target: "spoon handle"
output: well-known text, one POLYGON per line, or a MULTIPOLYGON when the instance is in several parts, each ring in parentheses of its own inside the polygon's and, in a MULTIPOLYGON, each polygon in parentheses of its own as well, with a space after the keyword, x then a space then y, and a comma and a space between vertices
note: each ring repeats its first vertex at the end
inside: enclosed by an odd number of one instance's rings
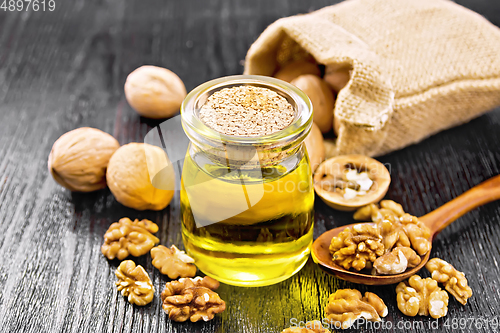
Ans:
POLYGON ((419 218, 419 219, 429 227, 434 236, 441 231, 458 218, 470 211, 484 204, 500 199, 500 175, 497 175, 475 186, 454 199, 433 211, 419 218))

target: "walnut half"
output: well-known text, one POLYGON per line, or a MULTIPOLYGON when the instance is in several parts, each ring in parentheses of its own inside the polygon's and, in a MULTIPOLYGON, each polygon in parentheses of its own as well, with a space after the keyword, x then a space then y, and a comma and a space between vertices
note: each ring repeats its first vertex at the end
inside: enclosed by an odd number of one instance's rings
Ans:
POLYGON ((163 310, 167 313, 170 319, 179 322, 190 320, 194 322, 201 320, 208 321, 214 318, 215 314, 225 311, 225 302, 210 288, 214 288, 218 287, 218 282, 210 278, 205 277, 204 279, 198 278, 192 279, 188 278, 184 278, 167 283, 163 292, 161 293, 162 305, 163 310))
POLYGON ((373 264, 374 268, 378 274, 398 274, 404 272, 408 268, 416 267, 421 261, 421 257, 412 249, 408 247, 395 247, 392 251, 385 254, 377 258, 373 264))
POLYGON ((354 214, 354 219, 359 220, 370 220, 376 223, 380 230, 386 253, 391 251, 395 247, 411 247, 421 256, 426 254, 431 249, 430 235, 430 231, 426 225, 418 220, 418 218, 409 214, 405 213, 401 205, 391 200, 382 200, 379 208, 376 204, 371 204, 360 208, 354 214))
POLYGON ((329 249, 335 263, 347 269, 353 268, 359 271, 366 267, 370 267, 375 260, 384 253, 384 247, 381 241, 382 239, 378 228, 372 226, 367 224, 356 224, 352 228, 347 228, 340 232, 337 237, 333 237, 329 249))
POLYGON ((160 245, 151 249, 152 265, 161 271, 162 274, 166 275, 171 279, 194 277, 197 269, 194 264, 194 259, 189 256, 183 251, 180 251, 174 244, 170 248, 160 245))
POLYGON ((457 270, 450 264, 443 260, 438 258, 434 258, 429 260, 425 267, 429 270, 433 279, 440 283, 442 283, 445 285, 445 289, 457 299, 460 303, 464 305, 467 303, 467 299, 472 296, 472 289, 468 286, 468 282, 466 278, 464 273, 457 270))
POLYGON ((398 309, 408 316, 416 316, 417 314, 423 316, 430 316, 435 319, 445 316, 447 314, 448 298, 448 294, 438 286, 436 281, 430 278, 422 279, 419 275, 414 275, 406 282, 400 282, 396 288, 398 309))
POLYGON ((142 266, 136 266, 134 262, 130 260, 125 260, 120 264, 115 273, 119 281, 116 283, 118 291, 121 291, 122 295, 128 297, 129 302, 136 305, 143 306, 151 302, 154 296, 154 288, 148 275, 142 266))
POLYGON ((110 260, 117 258, 121 261, 130 255, 137 257, 141 256, 149 252, 154 245, 159 242, 159 239, 152 234, 158 232, 158 226, 150 220, 145 219, 132 221, 128 218, 123 218, 116 222, 111 224, 104 236, 104 243, 101 248, 101 252, 110 260))
POLYGON ((334 327, 340 327, 344 329, 351 327, 354 322, 359 318, 364 318, 371 321, 381 321, 380 317, 385 317, 388 313, 388 309, 382 300, 375 294, 368 292, 366 292, 363 298, 359 291, 354 289, 340 289, 330 296, 325 311, 328 319, 334 327))

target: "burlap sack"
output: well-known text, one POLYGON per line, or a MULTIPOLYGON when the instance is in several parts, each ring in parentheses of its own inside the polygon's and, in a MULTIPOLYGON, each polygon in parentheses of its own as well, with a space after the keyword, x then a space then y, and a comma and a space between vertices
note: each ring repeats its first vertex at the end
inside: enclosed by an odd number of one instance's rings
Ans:
POLYGON ((310 54, 321 64, 350 64, 353 68, 350 81, 338 94, 333 114, 341 123, 334 150, 335 154, 358 153, 373 156, 385 154, 421 140, 441 130, 463 123, 500 104, 500 30, 479 15, 450 1, 440 0, 351 0, 310 13, 281 19, 270 25, 249 49, 245 64, 245 74, 273 75, 283 64, 310 54))

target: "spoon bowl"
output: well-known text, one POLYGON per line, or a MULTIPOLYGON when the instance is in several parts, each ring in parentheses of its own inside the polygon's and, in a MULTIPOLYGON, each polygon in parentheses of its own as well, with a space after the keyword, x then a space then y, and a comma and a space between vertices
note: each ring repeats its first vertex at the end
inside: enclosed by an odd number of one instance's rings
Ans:
MULTIPOLYGON (((372 285, 386 285, 400 282, 415 274, 424 266, 429 259, 430 251, 421 257, 421 261, 419 265, 400 274, 392 275, 379 275, 375 276, 345 269, 333 262, 331 253, 329 251, 329 246, 332 238, 337 236, 342 231, 346 228, 351 227, 358 223, 346 225, 327 231, 317 238, 313 244, 312 251, 312 255, 314 262, 318 263, 321 269, 330 274, 332 274, 344 280, 359 284, 372 285)), ((371 225, 375 225, 375 223, 366 223, 371 225)))
MULTIPOLYGON (((326 272, 347 281, 359 284, 372 285, 383 285, 394 284, 402 281, 417 273, 421 269, 425 266, 430 257, 431 249, 422 257, 419 265, 413 268, 408 269, 403 273, 391 275, 371 275, 345 269, 332 261, 332 257, 329 248, 332 238, 336 236, 346 228, 351 227, 358 223, 346 225, 329 230, 318 237, 314 242, 312 246, 312 256, 314 261, 326 272)), ((437 234, 458 218, 475 208, 490 202, 500 199, 500 174, 474 187, 435 210, 419 218, 430 230, 431 234, 430 239, 431 243, 437 234)), ((368 224, 375 225, 375 223, 366 223, 368 224)))

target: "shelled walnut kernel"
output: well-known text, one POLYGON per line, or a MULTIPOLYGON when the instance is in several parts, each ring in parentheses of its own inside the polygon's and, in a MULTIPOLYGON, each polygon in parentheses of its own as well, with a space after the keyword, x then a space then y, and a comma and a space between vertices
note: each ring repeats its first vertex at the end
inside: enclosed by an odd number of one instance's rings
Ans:
POLYGON ((193 322, 201 320, 208 321, 214 318, 215 314, 225 311, 225 303, 209 286, 215 287, 219 283, 215 284, 210 279, 191 279, 187 278, 167 283, 164 290, 161 294, 162 303, 162 307, 172 321, 183 322, 189 320, 193 322))
POLYGON ((122 295, 128 297, 128 301, 139 306, 143 306, 151 302, 154 296, 154 288, 148 275, 142 266, 136 266, 134 262, 130 260, 125 260, 120 264, 115 273, 115 274, 119 281, 116 283, 118 291, 121 291, 122 295))
POLYGON ((377 258, 373 264, 374 268, 378 274, 398 274, 404 272, 408 268, 416 267, 421 261, 421 257, 412 249, 408 247, 396 247, 390 252, 388 252, 381 256, 377 258))
POLYGON ((128 218, 123 218, 116 222, 111 224, 104 236, 104 243, 101 248, 101 252, 110 260, 117 258, 121 260, 125 259, 130 254, 136 257, 141 256, 149 252, 160 239, 151 234, 158 232, 158 226, 150 220, 144 219, 140 221, 137 219, 132 221, 128 218))
POLYGON ((333 237, 330 245, 329 250, 333 257, 333 261, 346 269, 350 269, 351 267, 359 271, 365 268, 370 268, 371 264, 380 256, 384 254, 384 247, 381 242, 382 238, 377 228, 367 224, 357 224, 350 228, 344 229, 337 237, 333 237))
POLYGON ((464 273, 457 270, 450 264, 443 260, 438 258, 433 258, 427 262, 426 266, 427 270, 431 273, 432 279, 436 280, 436 281, 445 285, 445 289, 457 299, 460 303, 464 305, 467 303, 467 299, 472 296, 472 289, 468 286, 468 282, 466 278, 464 273))
POLYGON ((391 251, 395 247, 411 247, 421 256, 426 254, 431 249, 430 236, 430 231, 426 225, 419 221, 417 217, 405 213, 401 205, 391 200, 384 200, 380 202, 380 207, 374 204, 371 204, 360 208, 354 214, 354 219, 359 220, 370 220, 375 222, 381 233, 386 253, 391 251))
POLYGON ((171 279, 190 277, 195 277, 197 268, 194 264, 194 259, 189 256, 183 251, 180 251, 174 244, 170 248, 160 245, 151 249, 152 264, 163 274, 168 276, 171 279))
POLYGON ((408 316, 415 316, 417 315, 426 316, 430 315, 434 319, 442 317, 447 314, 448 298, 448 294, 438 286, 436 281, 430 278, 422 279, 419 275, 414 275, 406 282, 400 282, 396 288, 398 309, 408 316))
POLYGON ((305 327, 291 327, 286 329, 281 333, 330 333, 329 329, 324 328, 321 322, 316 320, 317 321, 312 321, 308 322, 303 326, 305 327))
POLYGON ((344 329, 351 327, 354 322, 359 318, 364 318, 371 321, 381 321, 380 317, 385 317, 388 313, 388 309, 382 300, 375 294, 368 292, 366 292, 363 298, 359 291, 354 289, 340 289, 330 296, 325 311, 327 316, 326 318, 336 327, 341 327, 344 329))
POLYGON ((220 285, 219 281, 216 280, 208 276, 203 277, 197 276, 199 277, 191 278, 182 278, 178 280, 179 282, 184 283, 184 279, 188 279, 192 281, 195 287, 205 287, 214 291, 218 289, 220 285))

